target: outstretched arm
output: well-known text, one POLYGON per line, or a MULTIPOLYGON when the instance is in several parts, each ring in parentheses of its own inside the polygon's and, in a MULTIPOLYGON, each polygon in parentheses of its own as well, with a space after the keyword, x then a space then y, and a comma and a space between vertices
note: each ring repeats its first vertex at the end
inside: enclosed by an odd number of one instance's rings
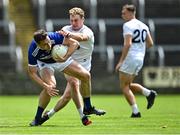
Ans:
POLYGON ((75 51, 76 50, 79 48, 79 42, 78 41, 71 38, 69 38, 65 37, 63 43, 61 44, 68 46, 68 50, 65 56, 63 57, 59 57, 57 56, 58 57, 54 59, 58 62, 65 62, 75 51))
POLYGON ((75 51, 76 50, 79 48, 79 42, 78 41, 71 38, 65 38, 63 42, 63 44, 67 45, 68 46, 68 50, 67 54, 63 57, 65 58, 69 58, 75 51))
POLYGON ((63 30, 59 30, 61 31, 57 31, 60 33, 64 36, 68 38, 72 38, 80 42, 82 41, 86 41, 89 40, 89 36, 87 34, 81 33, 77 33, 67 32, 63 30))
POLYGON ((50 96, 54 96, 58 95, 58 90, 54 88, 55 87, 46 83, 38 76, 37 71, 38 70, 37 67, 32 66, 28 66, 28 72, 30 77, 37 83, 41 86, 43 87, 43 89, 47 90, 47 92, 50 96))

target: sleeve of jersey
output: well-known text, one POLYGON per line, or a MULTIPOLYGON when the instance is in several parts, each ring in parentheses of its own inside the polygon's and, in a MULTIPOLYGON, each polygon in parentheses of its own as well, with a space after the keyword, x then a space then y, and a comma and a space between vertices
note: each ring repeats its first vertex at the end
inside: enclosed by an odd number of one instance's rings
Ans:
POLYGON ((86 35, 90 38, 92 38, 94 34, 93 33, 91 30, 87 29, 86 29, 82 32, 86 34, 88 34, 86 35))
POLYGON ((62 44, 64 39, 64 36, 56 32, 55 31, 54 36, 55 44, 62 44))
POLYGON ((66 26, 65 26, 61 29, 64 31, 68 31, 68 27, 66 26))
POLYGON ((32 53, 33 50, 31 45, 28 51, 28 65, 31 66, 37 66, 37 59, 32 55, 33 51, 32 53))
POLYGON ((84 29, 83 32, 83 34, 86 34, 93 43, 94 41, 94 36, 93 32, 89 29, 84 29))
POLYGON ((147 29, 147 34, 150 34, 150 31, 148 26, 147 29))
POLYGON ((128 35, 133 35, 133 31, 132 30, 127 24, 124 24, 123 27, 123 36, 128 35))

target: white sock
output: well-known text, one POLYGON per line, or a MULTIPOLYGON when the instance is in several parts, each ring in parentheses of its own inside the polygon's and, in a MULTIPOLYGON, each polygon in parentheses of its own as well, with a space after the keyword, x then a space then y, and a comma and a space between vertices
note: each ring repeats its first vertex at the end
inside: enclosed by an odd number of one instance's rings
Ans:
POLYGON ((135 105, 131 105, 132 111, 134 114, 137 114, 139 111, 137 104, 133 104, 135 105))
POLYGON ((142 94, 146 96, 146 97, 149 96, 151 91, 148 89, 144 87, 143 86, 142 93, 142 94))
POLYGON ((83 117, 84 116, 82 107, 78 109, 77 109, 79 113, 81 120, 83 117))
POLYGON ((49 118, 53 116, 56 112, 55 113, 54 109, 52 109, 47 113, 49 118))

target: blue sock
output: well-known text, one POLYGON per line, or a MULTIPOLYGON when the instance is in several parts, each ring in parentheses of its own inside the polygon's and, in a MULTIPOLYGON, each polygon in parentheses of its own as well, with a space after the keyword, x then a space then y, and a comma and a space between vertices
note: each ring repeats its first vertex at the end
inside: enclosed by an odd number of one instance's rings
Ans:
POLYGON ((88 98, 83 98, 84 104, 84 109, 86 110, 90 110, 88 109, 92 108, 91 101, 90 102, 90 97, 86 97, 88 98))
POLYGON ((38 106, 35 118, 36 121, 39 121, 41 117, 44 110, 44 108, 43 108, 39 106, 38 106))

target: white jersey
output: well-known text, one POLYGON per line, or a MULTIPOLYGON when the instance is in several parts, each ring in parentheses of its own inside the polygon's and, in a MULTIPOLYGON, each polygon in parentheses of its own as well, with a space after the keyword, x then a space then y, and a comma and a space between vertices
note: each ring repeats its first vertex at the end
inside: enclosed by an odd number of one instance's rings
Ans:
POLYGON ((127 56, 128 57, 134 58, 134 57, 138 58, 142 60, 144 60, 145 53, 146 49, 146 38, 148 33, 149 35, 149 28, 145 24, 140 21, 136 19, 133 19, 129 21, 125 23, 124 22, 123 29, 123 36, 128 35, 132 35, 132 44, 129 49, 127 56))
POLYGON ((65 31, 71 32, 74 33, 81 33, 85 34, 89 37, 88 41, 83 41, 79 42, 80 44, 80 49, 76 50, 72 55, 72 58, 77 61, 79 62, 84 59, 90 59, 91 61, 92 54, 94 47, 94 35, 91 29, 84 25, 83 26, 80 30, 77 31, 73 30, 71 25, 66 25, 68 26, 64 26, 62 29, 65 31))

